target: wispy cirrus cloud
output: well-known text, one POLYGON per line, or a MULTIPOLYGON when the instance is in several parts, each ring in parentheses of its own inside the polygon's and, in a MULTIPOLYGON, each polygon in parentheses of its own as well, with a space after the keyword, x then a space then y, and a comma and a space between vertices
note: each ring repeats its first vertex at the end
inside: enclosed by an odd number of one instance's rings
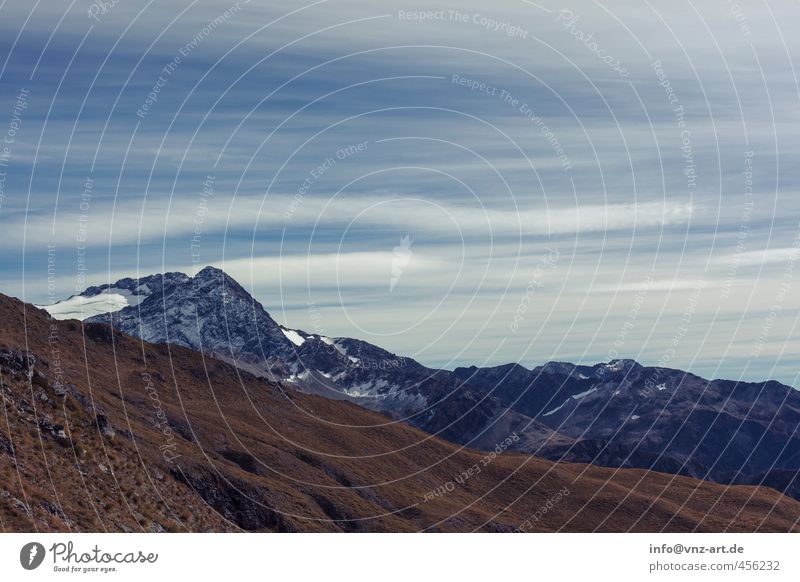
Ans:
POLYGON ((292 203, 292 196, 274 194, 265 198, 218 196, 204 204, 198 199, 182 198, 171 201, 165 196, 153 196, 145 202, 127 197, 112 205, 95 205, 89 213, 63 211, 54 216, 18 215, 2 221, 7 244, 21 246, 26 241, 49 241, 64 244, 74 243, 79 229, 85 229, 85 243, 93 247, 191 238, 195 232, 210 234, 238 233, 258 237, 267 230, 309 228, 333 230, 342 234, 347 227, 402 228, 431 232, 450 232, 450 236, 481 235, 503 238, 518 236, 547 236, 649 229, 689 223, 696 210, 691 204, 667 203, 618 204, 509 210, 421 198, 353 196, 330 198, 307 198, 286 217, 292 203))
MULTIPOLYGON (((54 0, 37 3, 6 2, 0 9, 0 45, 7 60, 0 82, 0 136, 21 87, 31 90, 4 183, 0 223, 7 251, 0 259, 2 289, 41 303, 46 293, 48 241, 58 245, 56 282, 69 295, 77 284, 78 245, 85 247, 86 284, 212 263, 234 271, 272 311, 287 306, 287 324, 304 325, 309 295, 324 313, 330 333, 361 336, 358 328, 391 330, 424 319, 413 331, 377 342, 432 362, 478 362, 489 353, 494 361, 601 358, 627 320, 641 280, 653 279, 626 354, 655 362, 674 335, 698 279, 707 282, 693 317, 702 324, 686 334, 674 363, 688 369, 696 359, 710 376, 728 347, 746 346, 761 331, 765 308, 785 296, 769 345, 797 336, 791 318, 800 305, 796 293, 781 294, 800 211, 797 132, 797 86, 790 67, 800 42, 789 26, 797 7, 780 2, 743 7, 739 18, 726 3, 607 6, 590 3, 452 1, 441 4, 442 18, 420 21, 400 14, 418 8, 405 1, 328 0, 301 5, 287 0, 245 2, 184 56, 180 51, 231 5, 208 0, 124 1, 92 20, 81 3, 54 0), (528 288, 546 245, 557 246, 561 258, 536 287, 525 326, 511 339, 505 331, 528 288), (578 27, 631 73, 622 78, 563 25, 562 8, 580 17, 578 27), (413 239, 413 255, 390 295, 393 249, 405 235, 413 239), (143 119, 136 114, 175 55, 183 57, 143 119), (481 24, 481 18, 516 24, 528 34, 514 37, 481 24), (308 177, 330 157, 338 162, 305 188, 308 177), (338 160, 339 149, 366 142, 366 151, 338 160), (669 94, 651 65, 659 60, 674 94, 669 94), (215 193, 203 202, 202 183, 213 174, 215 193), (84 183, 92 177, 92 199, 83 204, 84 183), (697 179, 686 176, 690 156, 697 179), (451 19, 450 9, 468 17, 451 19)), ((764 376, 775 362, 765 358, 751 366, 725 359, 726 369, 764 376)))

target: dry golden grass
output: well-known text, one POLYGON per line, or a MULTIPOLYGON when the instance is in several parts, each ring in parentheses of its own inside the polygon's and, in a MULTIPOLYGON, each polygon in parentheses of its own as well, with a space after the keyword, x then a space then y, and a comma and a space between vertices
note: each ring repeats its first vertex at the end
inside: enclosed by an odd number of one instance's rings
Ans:
POLYGON ((352 404, 297 393, 252 377, 224 363, 175 346, 149 345, 104 327, 52 321, 42 311, 0 295, 0 348, 25 348, 37 358, 35 378, 3 372, 4 408, 0 422, 0 434, 14 445, 15 457, 0 449, 0 507, 0 526, 5 531, 428 531, 512 531, 522 525, 530 531, 797 531, 800 504, 766 488, 728 487, 664 474, 557 463, 518 454, 503 454, 482 467, 483 453, 457 447, 352 404), (75 388, 65 399, 55 394, 56 366, 59 359, 65 380, 75 388), (65 428, 66 440, 40 428, 42 419, 65 428), (482 469, 460 485, 455 477, 477 463, 482 469), (540 510, 564 487, 570 491, 544 514, 540 510), (115 434, 101 433, 96 414, 104 415, 115 434), (438 496, 430 492, 453 481, 452 490, 438 496), (56 355, 47 341, 52 332, 58 338, 56 355), (180 456, 171 463, 162 452, 164 447, 180 456), (23 399, 32 410, 19 410, 23 399), (158 427, 160 413, 167 422, 158 427))

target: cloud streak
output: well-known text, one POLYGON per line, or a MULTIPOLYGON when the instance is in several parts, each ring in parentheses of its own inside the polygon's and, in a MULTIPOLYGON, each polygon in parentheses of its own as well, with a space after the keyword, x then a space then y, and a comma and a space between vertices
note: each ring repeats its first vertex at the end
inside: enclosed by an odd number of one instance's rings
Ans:
POLYGON ((0 44, 8 58, 0 79, 0 137, 7 129, 16 94, 31 89, 7 169, 0 218, 6 250, 0 261, 3 289, 42 302, 46 293, 47 243, 57 243, 59 290, 74 291, 78 250, 86 252, 86 283, 215 263, 249 284, 269 309, 284 312, 290 325, 302 327, 309 298, 324 312, 331 335, 399 330, 405 322, 419 322, 412 333, 372 338, 430 362, 492 361, 602 358, 628 316, 640 282, 650 277, 646 309, 626 355, 657 361, 700 278, 706 286, 676 365, 717 376, 717 365, 755 377, 769 376, 778 364, 786 382, 798 356, 777 357, 772 348, 797 336, 792 317, 800 308, 796 293, 786 293, 782 313, 759 362, 732 362, 729 355, 759 335, 765 313, 782 289, 800 212, 800 172, 795 169, 798 91, 790 60, 800 53, 800 41, 790 28, 796 7, 779 2, 743 7, 738 18, 727 4, 602 6, 592 3, 444 2, 441 18, 424 22, 399 16, 412 8, 404 1, 329 0, 301 5, 287 0, 246 2, 206 34, 202 30, 233 5, 206 0, 124 1, 91 19, 79 2, 54 0, 36 5, 7 1, 0 10, 0 44), (559 248, 559 265, 546 273, 519 334, 506 333, 547 244, 559 248), (391 293, 393 250, 404 235, 413 240, 413 253, 391 293), (630 73, 624 77, 599 58, 599 47, 630 73), (687 150, 698 172, 694 185, 685 175, 687 150), (362 143, 367 147, 338 160, 338 150, 362 143), (208 177, 213 176, 213 195, 202 194, 208 177), (94 182, 90 200, 83 199, 86 180, 94 182), (663 63, 663 80, 652 70, 655 60, 663 63), (332 157, 337 162, 321 173, 316 170, 332 157), (520 27, 516 37, 503 22, 520 27))

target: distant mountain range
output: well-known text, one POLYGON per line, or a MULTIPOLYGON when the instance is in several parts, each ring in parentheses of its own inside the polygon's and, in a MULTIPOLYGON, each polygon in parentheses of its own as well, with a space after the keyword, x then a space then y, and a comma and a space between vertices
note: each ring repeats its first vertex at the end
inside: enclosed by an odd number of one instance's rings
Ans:
POLYGON ((226 362, 177 345, 152 344, 97 323, 52 320, 45 311, 0 294, 0 387, 4 417, 0 429, 0 523, 6 532, 159 532, 163 531, 392 532, 630 531, 645 532, 799 532, 800 503, 766 487, 724 486, 687 477, 634 469, 616 469, 555 462, 507 450, 513 437, 496 442, 491 453, 460 447, 352 403, 307 394, 253 375, 226 362))
POLYGON ((555 460, 567 460, 611 467, 637 467, 729 484, 765 484, 800 499, 800 391, 773 381, 754 383, 704 379, 679 370, 641 366, 633 360, 616 360, 591 366, 552 362, 530 370, 518 364, 438 370, 357 339, 326 336, 281 326, 240 284, 220 270, 209 266, 193 277, 178 272, 120 281, 94 288, 45 308, 56 318, 85 318, 87 322, 108 323, 123 332, 153 343, 170 343, 197 350, 284 386, 370 408, 457 444, 488 450, 513 433, 519 437, 511 448, 555 460))

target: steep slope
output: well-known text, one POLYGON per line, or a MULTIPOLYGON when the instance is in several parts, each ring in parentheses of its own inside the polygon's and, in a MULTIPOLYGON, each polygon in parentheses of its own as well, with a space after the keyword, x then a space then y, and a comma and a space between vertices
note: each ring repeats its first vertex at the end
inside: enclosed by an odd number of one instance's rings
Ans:
POLYGON ((0 525, 4 531, 248 530, 269 531, 511 531, 521 527, 534 531, 795 531, 800 504, 766 488, 726 487, 658 473, 557 463, 503 451, 508 441, 498 443, 499 455, 461 449, 406 425, 345 402, 300 393, 257 378, 226 363, 178 346, 146 344, 103 325, 52 320, 42 311, 0 295, 0 379, 4 405, 0 437, 0 525))
POLYGON ((86 318, 89 323, 110 323, 117 329, 150 342, 169 343, 203 351, 212 356, 235 364, 242 369, 265 378, 286 381, 299 390, 341 400, 347 400, 377 411, 385 412, 418 428, 456 443, 489 449, 515 430, 520 436, 520 443, 530 448, 570 444, 572 440, 558 435, 542 424, 504 406, 492 396, 477 393, 445 371, 430 369, 409 358, 401 357, 366 342, 347 338, 334 338, 280 327, 256 300, 233 279, 217 268, 206 267, 192 278, 179 272, 150 276, 136 280, 127 278, 110 285, 89 288, 80 295, 46 308, 58 318, 75 313, 76 301, 90 302, 94 309, 106 304, 114 312, 86 318))
POLYGON ((272 358, 285 358, 293 352, 293 346, 277 324, 257 301, 233 279, 218 269, 208 266, 193 277, 178 273, 150 276, 139 280, 125 279, 110 286, 96 287, 86 290, 89 296, 119 292, 122 288, 145 298, 112 313, 88 318, 86 322, 111 323, 119 330, 153 343, 170 343, 232 359, 243 356, 253 363, 262 363, 267 371, 272 358))
POLYGON ((800 499, 800 392, 776 382, 756 384, 703 379, 677 370, 643 367, 630 359, 589 366, 552 362, 532 370, 516 364, 484 368, 459 368, 453 372, 433 369, 360 340, 331 337, 280 327, 243 287, 220 270, 209 266, 192 278, 176 272, 96 287, 48 309, 61 317, 87 307, 116 309, 113 313, 91 317, 88 322, 111 322, 117 329, 152 342, 167 342, 199 350, 267 379, 282 381, 299 390, 357 404, 381 412, 454 443, 487 450, 511 434, 518 435, 511 448, 555 460, 562 459, 613 467, 637 467, 707 479, 726 484, 767 484, 800 499))
POLYGON ((527 449, 550 458, 593 463, 608 466, 649 468, 727 483, 765 483, 797 496, 800 465, 800 392, 776 382, 750 383, 719 380, 709 381, 678 370, 644 367, 629 359, 594 366, 550 365, 530 370, 514 365, 491 368, 459 368, 454 373, 464 382, 499 399, 503 404, 532 417, 556 431, 579 442, 574 445, 545 446, 537 450, 527 449))

